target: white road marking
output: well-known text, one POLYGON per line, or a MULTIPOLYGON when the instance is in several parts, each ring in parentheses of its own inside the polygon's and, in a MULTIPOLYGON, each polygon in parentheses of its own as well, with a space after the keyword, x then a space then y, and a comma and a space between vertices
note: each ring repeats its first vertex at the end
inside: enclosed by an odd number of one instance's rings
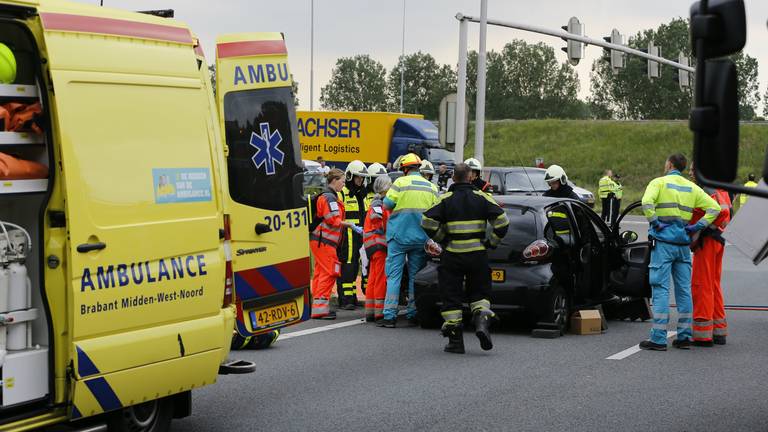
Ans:
POLYGON ((346 321, 323 326, 289 333, 281 334, 278 340, 283 340, 301 336, 313 334, 332 330, 366 323, 365 322, 365 319, 356 319, 354 320, 346 321))
MULTIPOLYGON (((622 360, 642 350, 640 349, 639 344, 634 346, 615 354, 610 356, 605 359, 609 360, 622 360)), ((675 331, 669 331, 667 338, 673 337, 678 333, 675 331)))

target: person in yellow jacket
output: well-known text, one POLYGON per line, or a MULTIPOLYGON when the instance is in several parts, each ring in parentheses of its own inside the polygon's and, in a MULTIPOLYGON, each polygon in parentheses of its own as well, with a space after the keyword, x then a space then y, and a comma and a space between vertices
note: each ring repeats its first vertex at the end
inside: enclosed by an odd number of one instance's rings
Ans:
MULTIPOLYGON (((758 183, 755 181, 756 179, 754 174, 750 173, 748 176, 748 180, 744 185, 745 187, 749 187, 753 188, 757 187, 758 183)), ((744 194, 740 194, 739 197, 739 207, 742 207, 748 201, 749 197, 749 195, 744 194)))
POLYGON ((682 175, 687 165, 687 158, 681 154, 672 154, 665 163, 665 175, 652 180, 647 187, 642 200, 642 209, 649 223, 648 238, 651 246, 651 255, 649 269, 649 281, 652 289, 653 315, 653 322, 649 340, 642 341, 639 345, 641 349, 663 351, 667 350, 667 326, 669 322, 669 288, 670 278, 674 279, 675 297, 678 315, 677 330, 677 338, 673 343, 674 348, 689 349, 692 342, 692 317, 693 309, 691 291, 691 281, 692 265, 690 246, 690 236, 704 229, 720 215, 721 207, 716 201, 698 186, 682 175), (694 209, 702 209, 705 215, 694 224, 688 224, 693 216, 694 209))
POLYGON ((601 218, 610 225, 615 218, 616 209, 614 208, 616 204, 615 201, 615 196, 618 185, 613 179, 613 173, 611 169, 607 169, 604 173, 604 175, 599 181, 598 195, 601 200, 602 207, 601 218))

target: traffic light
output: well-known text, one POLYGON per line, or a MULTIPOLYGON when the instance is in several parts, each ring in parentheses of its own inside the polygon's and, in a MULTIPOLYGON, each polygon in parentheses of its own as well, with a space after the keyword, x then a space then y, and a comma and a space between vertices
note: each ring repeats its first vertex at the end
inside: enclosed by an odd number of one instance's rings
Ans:
MULTIPOLYGON (((649 79, 659 78, 661 73, 661 64, 655 61, 647 60, 647 74, 649 79)), ((655 46, 651 40, 649 43, 647 53, 654 56, 661 57, 661 47, 655 46)))
MULTIPOLYGON (((681 90, 683 90, 690 87, 690 72, 680 69, 675 68, 674 72, 675 80, 678 84, 681 90)), ((689 58, 681 51, 678 58, 678 63, 685 66, 689 66, 689 58)))
MULTIPOLYGON (((584 43, 577 41, 561 38, 567 42, 567 47, 561 49, 567 54, 568 60, 571 65, 576 66, 583 57, 584 51, 584 43)), ((568 26, 562 26, 561 28, 569 33, 581 36, 584 36, 584 27, 576 17, 571 17, 568 22, 568 26)))
MULTIPOLYGON (((611 50, 604 48, 605 56, 610 62, 612 69, 614 75, 618 74, 619 70, 626 67, 626 53, 616 50, 611 50)), ((623 45, 623 35, 617 30, 613 28, 611 35, 603 38, 607 42, 617 45, 623 45)))

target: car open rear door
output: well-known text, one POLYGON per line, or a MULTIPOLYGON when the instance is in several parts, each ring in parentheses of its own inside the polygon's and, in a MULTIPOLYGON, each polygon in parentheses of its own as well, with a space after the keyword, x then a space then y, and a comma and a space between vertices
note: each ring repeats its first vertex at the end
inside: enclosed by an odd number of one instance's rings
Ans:
MULTIPOLYGON (((611 272, 609 281, 614 293, 620 296, 639 297, 651 297, 648 266, 650 259, 650 245, 648 241, 626 241, 631 239, 630 234, 623 234, 633 230, 621 230, 621 224, 624 218, 631 212, 641 206, 640 201, 628 205, 620 216, 611 227, 619 262, 614 263, 614 268, 611 272)), ((637 224, 645 229, 645 224, 637 224)))
POLYGON ((217 39, 216 56, 216 99, 224 138, 228 181, 225 193, 225 212, 228 216, 237 310, 237 330, 243 336, 249 336, 308 319, 310 311, 309 292, 309 253, 307 229, 308 215, 302 195, 302 165, 296 123, 296 117, 285 43, 280 33, 249 33, 221 36, 217 39))

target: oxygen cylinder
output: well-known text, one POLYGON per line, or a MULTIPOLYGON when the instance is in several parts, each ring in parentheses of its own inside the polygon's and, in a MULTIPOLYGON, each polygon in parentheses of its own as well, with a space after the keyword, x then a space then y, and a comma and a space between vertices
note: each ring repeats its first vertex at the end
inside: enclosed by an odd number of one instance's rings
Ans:
POLYGON ((10 273, 8 268, 0 265, 0 313, 9 311, 9 295, 10 277, 10 273))
MULTIPOLYGON (((29 279, 27 275, 27 268, 22 263, 14 262, 9 265, 10 280, 9 289, 9 310, 13 311, 29 309, 30 286, 29 279)), ((6 349, 10 351, 15 350, 22 350, 27 348, 27 322, 8 325, 7 336, 7 344, 6 349)))
POLYGON ((9 265, 10 281, 8 290, 9 294, 8 306, 8 310, 13 311, 27 309, 30 307, 28 302, 29 294, 29 285, 27 271, 26 267, 22 263, 14 262, 9 265))

